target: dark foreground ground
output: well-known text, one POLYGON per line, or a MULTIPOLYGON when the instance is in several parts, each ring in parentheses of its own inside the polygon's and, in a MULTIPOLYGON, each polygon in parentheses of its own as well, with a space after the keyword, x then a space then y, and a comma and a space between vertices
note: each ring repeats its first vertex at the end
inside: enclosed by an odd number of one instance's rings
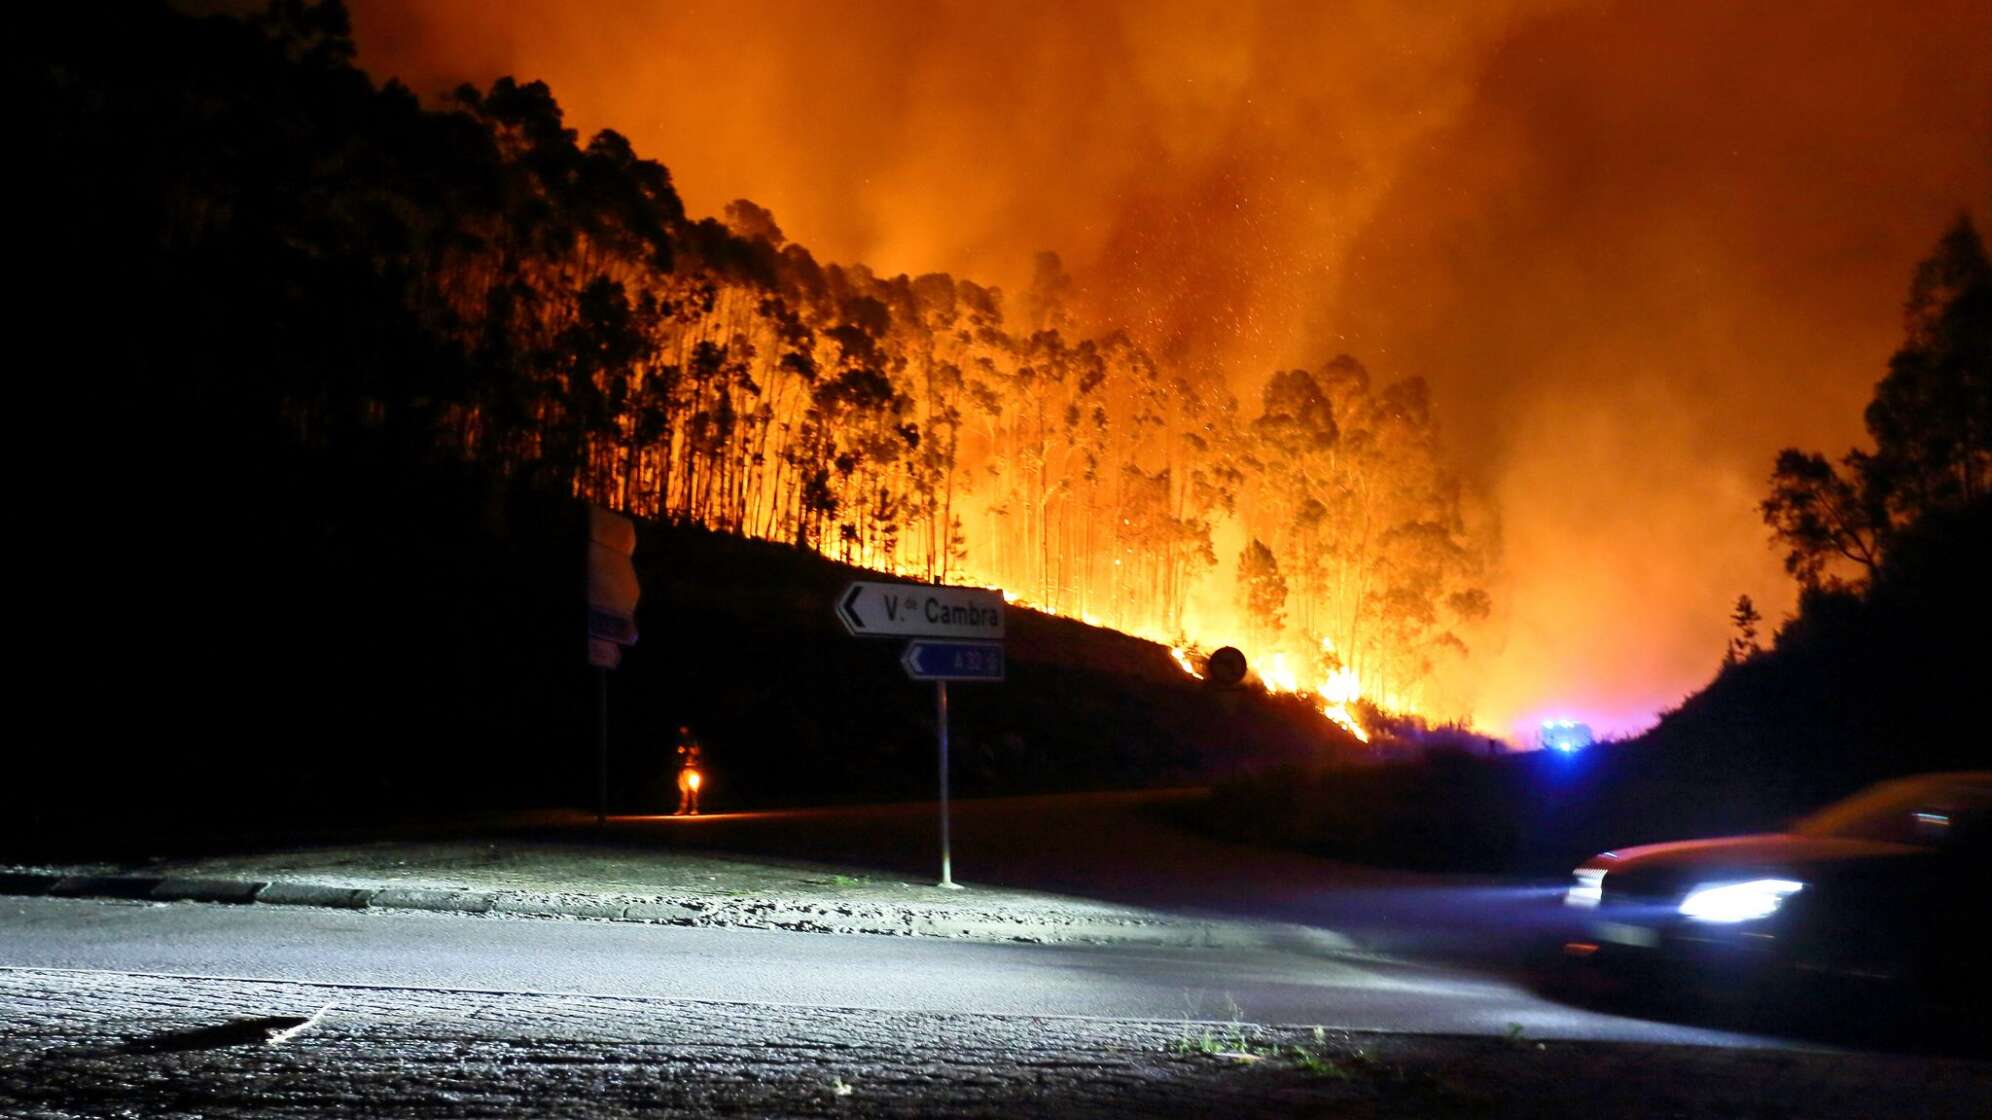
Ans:
POLYGON ((894 806, 699 818, 554 823, 469 840, 353 841, 309 850, 140 861, 153 872, 457 889, 575 905, 529 912, 464 913, 19 896, 0 899, 0 1116, 20 1116, 1152 1115, 1837 1117, 1986 1115, 1992 1078, 1984 1053, 1939 1030, 1881 1037, 1827 1028, 1796 1007, 1772 1021, 1633 1007, 1605 991, 1580 996, 1536 984, 1530 948, 1552 933, 1561 909, 1550 885, 1389 872, 1217 842, 1176 822, 1180 794, 979 800, 959 806, 956 867, 967 891, 931 887, 932 807, 894 806), (855 919, 937 906, 1039 925, 1028 940, 855 919), (587 917, 602 898, 665 900, 682 921, 612 921, 587 917), (1168 933, 1161 941, 1066 936, 1061 914, 1168 933))
POLYGON ((1881 1056, 1358 1033, 1235 1022, 1145 1021, 868 1011, 737 1003, 398 987, 373 988, 86 973, 0 972, 0 1108, 19 1117, 149 1116, 614 1117, 665 1113, 822 1116, 960 1115, 1514 1117, 1765 1117, 1982 1116, 1989 1084, 1982 1065, 1881 1056))

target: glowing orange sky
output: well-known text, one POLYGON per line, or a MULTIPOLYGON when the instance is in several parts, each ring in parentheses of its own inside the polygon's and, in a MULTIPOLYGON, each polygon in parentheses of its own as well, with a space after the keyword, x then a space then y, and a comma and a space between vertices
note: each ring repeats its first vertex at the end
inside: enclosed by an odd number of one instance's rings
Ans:
POLYGON ((716 214, 732 197, 754 198, 821 259, 868 262, 882 272, 946 271, 1021 287, 1037 248, 1063 253, 1094 323, 1128 324, 1156 347, 1209 368, 1249 395, 1270 370, 1353 352, 1379 373, 1431 380, 1450 443, 1504 515, 1499 639, 1476 650, 1474 713, 1490 727, 1563 710, 1614 728, 1633 727, 1704 682, 1716 667, 1735 595, 1748 591, 1775 621, 1794 599, 1753 510, 1774 451, 1790 443, 1839 451, 1860 437, 1859 413, 1895 341, 1908 272, 1959 209, 1992 215, 1992 8, 1976 1, 1781 5, 1526 2, 1440 6, 1393 3, 494 3, 489 0, 359 0, 354 9, 362 66, 427 93, 505 73, 547 80, 579 129, 614 127, 670 168, 693 214, 716 214))

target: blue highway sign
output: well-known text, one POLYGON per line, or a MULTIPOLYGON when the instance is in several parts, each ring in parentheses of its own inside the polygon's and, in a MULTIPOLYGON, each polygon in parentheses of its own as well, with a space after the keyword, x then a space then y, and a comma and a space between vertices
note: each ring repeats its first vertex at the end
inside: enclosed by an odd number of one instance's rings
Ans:
POLYGON ((911 679, 922 681, 1001 681, 1005 679, 1004 649, 1001 643, 993 642, 920 640, 909 642, 900 661, 911 679))

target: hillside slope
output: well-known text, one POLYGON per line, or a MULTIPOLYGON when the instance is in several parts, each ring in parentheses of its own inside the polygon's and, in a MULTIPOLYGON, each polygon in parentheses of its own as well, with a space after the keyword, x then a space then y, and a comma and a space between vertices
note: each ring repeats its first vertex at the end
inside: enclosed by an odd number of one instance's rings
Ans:
MULTIPOLYGON (((181 499, 122 511, 109 547, 67 553, 63 578, 88 589, 53 639, 54 662, 83 668, 49 683, 42 699, 73 718, 36 753, 13 828, 87 827, 110 818, 139 828, 223 830, 248 821, 330 822, 417 811, 593 804, 595 687, 584 657, 582 507, 472 472, 265 446, 245 476, 227 454, 159 456, 147 481, 181 499)), ((617 810, 652 811, 670 804, 672 730, 689 722, 708 744, 712 809, 932 796, 935 783, 934 689, 905 679, 897 641, 851 639, 833 617, 832 599, 850 578, 880 578, 780 544, 645 523, 638 548, 641 639, 610 679, 611 800, 617 810)), ((1345 735, 1301 701, 1251 692, 1216 693, 1179 671, 1163 646, 1073 621, 1012 609, 1008 682, 951 688, 955 791, 964 795, 1193 784, 1346 746, 1345 735)))

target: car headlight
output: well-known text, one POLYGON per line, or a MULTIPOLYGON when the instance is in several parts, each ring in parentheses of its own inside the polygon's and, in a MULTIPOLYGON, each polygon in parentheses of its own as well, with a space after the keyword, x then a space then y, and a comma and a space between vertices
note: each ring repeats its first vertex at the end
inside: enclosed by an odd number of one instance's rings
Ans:
POLYGON ((1760 879, 1743 882, 1698 885, 1679 905, 1679 913, 1690 919, 1707 922, 1732 923, 1765 918, 1778 910, 1788 896, 1803 889, 1803 883, 1784 879, 1760 879))
POLYGON ((1605 869, 1580 868, 1573 871, 1575 882, 1567 890, 1564 899, 1566 906, 1586 908, 1595 908, 1602 902, 1602 883, 1606 873, 1605 869))

